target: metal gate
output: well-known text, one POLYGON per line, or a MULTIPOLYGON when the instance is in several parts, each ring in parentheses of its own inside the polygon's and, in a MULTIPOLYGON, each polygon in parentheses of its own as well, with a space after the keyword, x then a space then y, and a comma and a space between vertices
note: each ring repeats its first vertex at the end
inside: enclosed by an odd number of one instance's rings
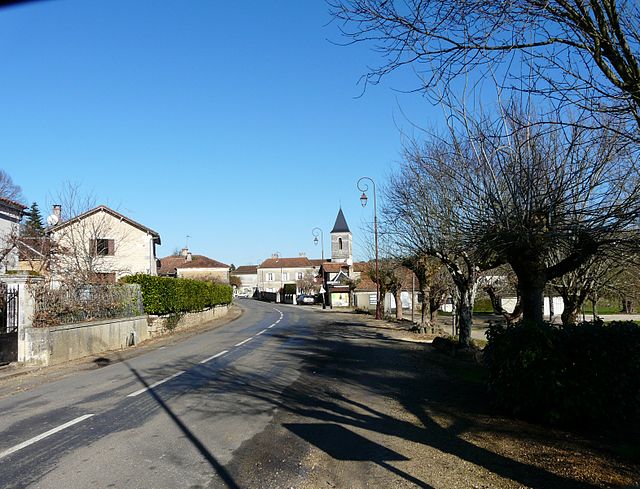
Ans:
POLYGON ((17 288, 9 288, 6 284, 0 283, 0 365, 17 361, 18 357, 18 313, 19 301, 17 288))

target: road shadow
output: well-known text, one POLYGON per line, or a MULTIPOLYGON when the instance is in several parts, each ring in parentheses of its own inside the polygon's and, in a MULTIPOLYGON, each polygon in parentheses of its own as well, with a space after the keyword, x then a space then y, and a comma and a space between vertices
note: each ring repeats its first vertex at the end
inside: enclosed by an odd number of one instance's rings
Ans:
POLYGON ((128 368, 144 387, 148 388, 148 392, 157 404, 169 417, 185 436, 188 441, 193 445, 204 459, 208 462, 211 467, 228 488, 233 489, 240 489, 233 478, 220 462, 219 462, 200 440, 180 419, 154 389, 149 389, 150 385, 135 368, 128 364, 127 365, 128 368))
MULTIPOLYGON (((361 433, 368 432, 396 437, 450 454, 460 460, 482 467, 500 477, 524 486, 576 489, 598 486, 551 472, 533 462, 529 463, 467 441, 465 434, 486 433, 524 444, 563 448, 567 442, 563 434, 544 430, 506 419, 504 424, 481 422, 495 415, 484 400, 484 387, 479 383, 461 384, 453 379, 438 361, 431 361, 433 354, 428 346, 387 341, 376 332, 355 324, 307 324, 302 322, 283 332, 273 332, 269 338, 280 342, 268 365, 255 369, 238 368, 234 362, 193 367, 172 383, 173 395, 187 394, 201 399, 193 408, 203 419, 232 413, 241 406, 261 412, 270 407, 294 414, 296 422, 284 424, 289 431, 337 460, 350 456, 375 463, 419 487, 429 487, 427 483, 393 466, 403 455, 353 432, 353 427, 361 433), (393 397, 420 422, 410 422, 344 396, 341 392, 350 387, 371 392, 373 396, 393 397), (302 376, 294 383, 286 375, 291 357, 301 365, 302 376), (211 398, 234 398, 234 403, 210 403, 211 398), (443 416, 450 422, 442 424, 443 416), (357 445, 370 448, 360 450, 357 445), (330 437, 324 430, 334 433, 330 437)), ((573 448, 590 451, 588 443, 573 448)), ((254 343, 256 351, 262 347, 254 343)))

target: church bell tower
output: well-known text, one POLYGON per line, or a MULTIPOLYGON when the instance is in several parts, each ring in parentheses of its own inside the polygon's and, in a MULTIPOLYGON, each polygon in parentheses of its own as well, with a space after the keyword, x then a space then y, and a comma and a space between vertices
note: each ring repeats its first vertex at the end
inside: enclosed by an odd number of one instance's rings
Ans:
POLYGON ((353 264, 352 249, 352 234, 348 226, 345 218, 342 209, 340 208, 333 228, 331 232, 331 261, 335 263, 344 263, 350 266, 353 264))

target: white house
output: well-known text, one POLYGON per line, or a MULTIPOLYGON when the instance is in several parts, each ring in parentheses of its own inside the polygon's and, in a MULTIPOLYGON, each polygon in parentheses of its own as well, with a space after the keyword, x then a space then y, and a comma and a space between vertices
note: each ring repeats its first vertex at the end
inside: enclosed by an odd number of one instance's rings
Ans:
POLYGON ((157 275, 156 245, 161 243, 160 236, 157 232, 105 206, 101 205, 84 213, 65 221, 61 220, 61 206, 54 206, 53 225, 47 230, 52 244, 51 270, 53 282, 61 282, 71 277, 75 280, 93 281, 111 283, 124 276, 139 273, 157 275))
POLYGON ((4 273, 8 270, 14 270, 18 269, 18 250, 17 245, 19 233, 19 223, 22 218, 25 206, 17 202, 0 197, 0 273, 4 273))

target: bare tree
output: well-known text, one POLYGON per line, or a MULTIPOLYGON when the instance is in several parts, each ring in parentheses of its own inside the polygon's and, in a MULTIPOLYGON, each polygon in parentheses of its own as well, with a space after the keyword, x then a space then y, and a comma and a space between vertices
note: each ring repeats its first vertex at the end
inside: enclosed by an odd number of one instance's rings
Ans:
POLYGON ((93 194, 83 192, 79 185, 72 183, 65 183, 62 189, 55 198, 61 209, 61 219, 59 223, 49 228, 47 233, 50 238, 53 252, 51 259, 52 277, 54 281, 70 286, 99 282, 114 282, 117 276, 129 273, 127 267, 112 259, 116 253, 126 253, 130 242, 129 228, 117 225, 119 221, 108 213, 99 211, 93 194))
POLYGON ((22 203, 24 200, 21 187, 14 183, 10 175, 4 171, 5 170, 0 169, 0 198, 4 198, 15 202, 22 203))
POLYGON ((421 317, 419 330, 425 331, 428 329, 433 333, 435 328, 435 318, 437 311, 444 301, 448 293, 449 286, 446 273, 443 275, 444 268, 440 262, 434 257, 427 255, 415 255, 409 258, 405 258, 401 263, 415 274, 418 284, 418 288, 422 298, 421 317))
POLYGON ((451 165, 461 165, 459 160, 449 160, 447 141, 434 138, 423 145, 407 148, 404 160, 398 172, 392 177, 384 192, 383 219, 382 223, 385 235, 394 240, 398 248, 407 256, 430 256, 438 259, 447 270, 455 287, 457 323, 459 327, 459 341, 462 346, 468 346, 470 342, 474 301, 480 272, 494 268, 498 263, 486 256, 479 256, 466 238, 469 210, 478 204, 469 200, 475 196, 464 188, 466 181, 457 177, 451 170, 451 165))
POLYGON ((302 278, 296 281, 297 288, 301 293, 310 294, 316 293, 319 289, 316 279, 313 272, 308 270, 304 272, 304 273, 302 278))
POLYGON ((637 236, 632 230, 640 210, 640 188, 634 147, 616 131, 606 129, 590 130, 579 127, 537 123, 534 118, 511 107, 497 125, 486 121, 471 125, 467 124, 461 137, 455 138, 450 147, 450 176, 464 183, 464 190, 474 196, 472 200, 476 205, 468 210, 465 223, 467 242, 481 254, 510 264, 518 279, 518 289, 522 295, 523 318, 537 322, 543 319, 543 292, 548 282, 578 268, 598 252, 621 242, 633 243, 637 236), (461 162, 472 168, 460 172, 461 162))
POLYGON ((343 34, 350 43, 364 42, 372 45, 384 60, 363 77, 367 83, 378 83, 382 77, 404 66, 410 65, 420 78, 418 89, 439 100, 443 90, 452 93, 461 87, 454 80, 475 83, 487 78, 505 89, 540 95, 547 101, 555 101, 555 108, 578 108, 589 114, 612 113, 625 121, 617 127, 637 140, 640 136, 640 10, 635 0, 520 0, 328 0, 334 18, 338 20, 343 34))

